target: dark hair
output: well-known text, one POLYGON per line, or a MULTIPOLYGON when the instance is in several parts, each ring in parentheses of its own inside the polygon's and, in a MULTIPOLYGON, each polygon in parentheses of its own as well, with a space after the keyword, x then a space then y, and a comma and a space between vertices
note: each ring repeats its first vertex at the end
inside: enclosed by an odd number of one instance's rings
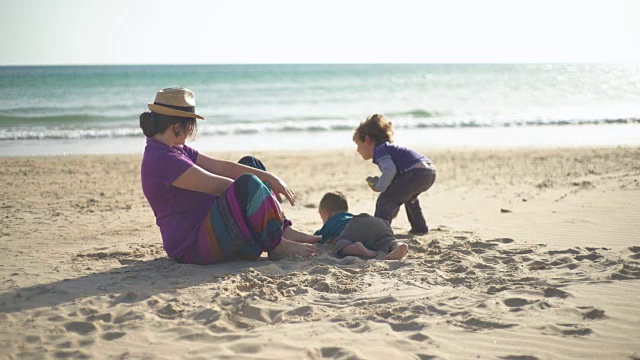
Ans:
POLYGON ((179 123, 181 127, 187 131, 189 138, 193 139, 197 131, 196 118, 169 116, 148 111, 141 114, 139 118, 140 126, 145 136, 150 138, 159 133, 162 134, 171 126, 177 123, 179 123))
POLYGON ((321 200, 319 205, 319 209, 323 209, 329 211, 333 213, 348 211, 348 203, 345 195, 338 191, 333 192, 329 192, 325 193, 321 200))
POLYGON ((387 121, 383 114, 375 114, 370 116, 355 129, 353 139, 356 140, 365 141, 365 136, 369 136, 376 144, 387 142, 393 142, 393 136, 394 132, 392 126, 392 122, 387 121))

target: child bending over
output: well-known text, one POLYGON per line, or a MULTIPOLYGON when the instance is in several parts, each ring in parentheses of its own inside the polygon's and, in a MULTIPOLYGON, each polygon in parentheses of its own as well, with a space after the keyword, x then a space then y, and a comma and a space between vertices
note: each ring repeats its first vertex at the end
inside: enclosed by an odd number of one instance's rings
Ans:
POLYGON ((367 181, 372 190, 380 193, 376 203, 375 216, 384 220, 390 224, 397 214, 400 206, 404 205, 411 228, 409 233, 422 235, 428 233, 429 229, 425 219, 417 196, 426 191, 434 184, 436 177, 436 172, 432 161, 427 157, 411 149, 394 144, 392 123, 387 121, 383 115, 374 114, 361 123, 354 133, 353 139, 357 146, 357 151, 365 161, 372 159, 373 163, 377 164, 382 173, 378 179, 369 177, 367 181))

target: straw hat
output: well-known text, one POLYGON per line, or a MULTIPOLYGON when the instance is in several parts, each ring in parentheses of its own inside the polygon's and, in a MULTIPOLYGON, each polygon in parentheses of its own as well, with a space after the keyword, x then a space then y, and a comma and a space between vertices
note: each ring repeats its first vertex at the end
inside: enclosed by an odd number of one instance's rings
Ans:
POLYGON ((171 116, 195 118, 204 120, 204 117, 195 113, 195 95, 191 90, 180 87, 174 87, 172 88, 166 88, 158 91, 155 98, 154 103, 148 103, 149 109, 153 112, 159 114, 171 116))

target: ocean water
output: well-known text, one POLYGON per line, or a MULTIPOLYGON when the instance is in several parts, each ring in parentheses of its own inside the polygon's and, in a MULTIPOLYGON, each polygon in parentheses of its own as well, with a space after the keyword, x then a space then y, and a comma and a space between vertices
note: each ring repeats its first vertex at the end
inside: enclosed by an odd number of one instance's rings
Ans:
POLYGON ((419 147, 594 146, 640 145, 640 64, 323 64, 310 65, 200 65, 0 67, 0 156, 99 153, 137 153, 143 150, 144 138, 138 125, 138 116, 153 99, 158 89, 173 86, 186 86, 196 93, 197 112, 207 118, 200 123, 194 147, 208 151, 296 150, 352 147, 351 131, 370 114, 383 112, 394 124, 397 142, 419 147))

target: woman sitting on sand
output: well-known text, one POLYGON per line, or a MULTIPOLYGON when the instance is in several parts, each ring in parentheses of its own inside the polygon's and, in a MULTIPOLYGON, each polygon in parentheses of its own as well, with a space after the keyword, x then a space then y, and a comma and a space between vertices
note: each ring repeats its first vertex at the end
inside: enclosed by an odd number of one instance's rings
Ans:
POLYGON ((164 248, 168 256, 181 263, 200 264, 209 264, 238 259, 256 259, 266 250, 272 260, 289 254, 307 256, 312 255, 316 248, 313 244, 321 238, 302 233, 291 227, 291 222, 286 219, 278 203, 283 195, 294 205, 294 194, 281 179, 266 170, 260 161, 252 157, 242 158, 242 164, 211 158, 184 144, 187 138, 193 138, 197 128, 196 119, 205 119, 195 112, 195 94, 186 88, 167 88, 157 92, 154 103, 148 104, 150 111, 140 114, 140 126, 147 140, 141 167, 141 176, 143 192, 153 211, 162 236, 164 248))

